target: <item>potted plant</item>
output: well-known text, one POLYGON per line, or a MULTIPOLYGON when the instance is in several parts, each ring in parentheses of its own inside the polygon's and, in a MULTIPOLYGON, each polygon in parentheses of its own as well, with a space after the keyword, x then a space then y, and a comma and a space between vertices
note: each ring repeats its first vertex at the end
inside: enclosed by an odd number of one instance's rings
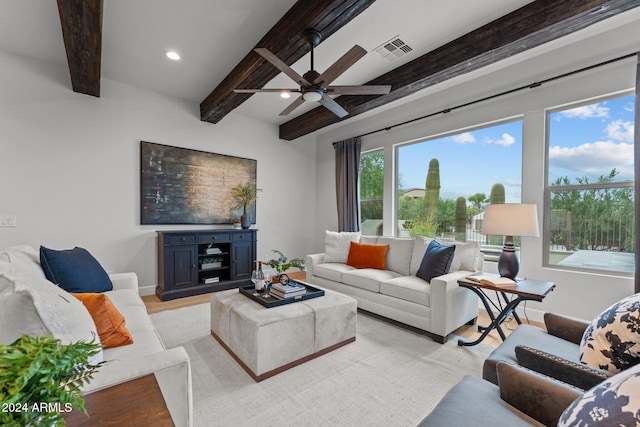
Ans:
POLYGON ((0 414, 0 425, 19 426, 64 426, 65 422, 61 413, 70 412, 74 407, 86 414, 81 386, 89 382, 95 372, 105 361, 93 366, 88 360, 100 351, 101 347, 100 343, 86 343, 81 341, 63 346, 60 341, 50 336, 33 337, 28 335, 24 335, 12 344, 0 344, 0 401, 4 405, 0 414))
POLYGON ((296 258, 289 260, 287 256, 282 252, 278 250, 272 250, 272 252, 279 255, 277 259, 272 259, 263 263, 273 268, 276 272, 276 276, 271 279, 275 282, 279 281, 281 275, 290 268, 296 268, 301 271, 306 271, 305 260, 300 258, 296 258))
POLYGON ((248 229, 250 226, 250 219, 247 213, 247 207, 257 199, 257 192, 263 190, 256 188, 256 180, 251 180, 246 183, 235 187, 230 190, 235 203, 231 209, 242 209, 243 213, 241 217, 241 225, 243 229, 248 229))
POLYGON ((224 260, 220 257, 208 257, 200 260, 201 268, 203 270, 220 267, 222 266, 222 260, 224 260))

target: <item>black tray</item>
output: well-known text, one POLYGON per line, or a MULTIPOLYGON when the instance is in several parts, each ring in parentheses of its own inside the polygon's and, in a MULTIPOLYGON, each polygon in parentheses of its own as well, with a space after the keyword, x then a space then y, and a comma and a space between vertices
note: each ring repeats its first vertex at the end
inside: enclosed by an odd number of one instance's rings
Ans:
POLYGON ((275 307, 319 297, 325 295, 325 291, 307 284, 295 281, 293 281, 305 287, 307 292, 304 294, 286 298, 280 298, 273 295, 260 293, 259 295, 254 295, 255 291, 254 286, 239 287, 239 292, 257 302, 267 308, 275 307))

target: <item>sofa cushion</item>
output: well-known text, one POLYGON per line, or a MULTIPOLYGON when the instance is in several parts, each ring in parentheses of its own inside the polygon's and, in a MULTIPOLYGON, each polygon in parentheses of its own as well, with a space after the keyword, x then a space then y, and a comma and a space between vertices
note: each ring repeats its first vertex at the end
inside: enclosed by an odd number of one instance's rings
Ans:
MULTIPOLYGON (((80 341, 89 342, 98 340, 98 336, 93 320, 82 303, 65 291, 43 278, 36 279, 32 278, 28 279, 18 277, 10 279, 3 275, 4 288, 0 294, 0 343, 10 344, 24 334, 36 336, 49 335, 60 340, 62 344, 68 344, 80 341)), ((102 352, 92 358, 92 363, 100 362, 102 358, 102 352)))
POLYGON ((609 307, 593 320, 584 333, 580 345, 580 361, 588 365, 613 372, 618 372, 640 363, 640 293, 625 298, 609 307))
POLYGON ((597 427, 620 426, 637 426, 637 416, 640 406, 640 365, 637 365, 617 374, 585 392, 583 396, 575 400, 563 413, 557 425, 561 427, 574 426, 592 426, 597 427))
POLYGON ((342 282, 342 276, 344 272, 355 270, 356 268, 345 264, 335 263, 324 263, 313 266, 313 275, 319 277, 337 282, 339 283, 342 282))
POLYGON ((424 255, 429 244, 433 239, 428 238, 421 236, 414 238, 414 245, 411 258, 410 274, 415 276, 422 262, 424 255))
POLYGON ((348 256, 351 241, 359 242, 360 236, 360 232, 335 232, 326 230, 325 235, 325 249, 323 262, 327 263, 331 262, 336 263, 346 263, 348 256))
POLYGON ((456 247, 450 270, 451 271, 461 271, 459 270, 474 271, 479 270, 480 247, 477 242, 468 242, 464 243, 455 241, 456 242, 443 242, 444 245, 452 245, 456 247))
POLYGON ((131 334, 127 329, 125 325, 125 318, 115 307, 107 295, 95 293, 71 294, 81 301, 87 309, 93 320, 102 344, 105 349, 125 345, 132 344, 133 340, 131 334))
POLYGON ((386 295, 390 296, 429 307, 431 290, 430 284, 418 277, 414 276, 403 276, 382 282, 380 286, 380 293, 386 295))
POLYGON ((79 293, 90 292, 95 292, 97 293, 112 290, 113 286, 107 274, 98 261, 85 249, 77 247, 67 250, 54 250, 41 246, 40 251, 40 258, 41 264, 47 279, 69 292, 79 293))
POLYGON ((384 244, 389 245, 389 249, 387 253, 386 268, 402 275, 410 275, 410 270, 411 260, 414 243, 414 239, 410 239, 390 237, 379 237, 377 243, 378 244, 384 244))
POLYGON ((374 292, 378 293, 380 290, 380 286, 381 282, 397 277, 400 277, 400 274, 389 270, 365 269, 355 269, 351 271, 343 273, 342 278, 342 283, 374 292))
POLYGON ((416 276, 425 280, 428 282, 435 277, 437 277, 448 273, 452 262, 455 250, 455 246, 447 246, 439 244, 438 242, 434 240, 429 245, 426 251, 419 269, 416 276))
POLYGON ((361 234, 359 243, 370 244, 377 244, 378 236, 372 236, 362 235, 361 234))
MULTIPOLYGON (((45 275, 40 265, 39 258, 39 254, 37 250, 27 245, 23 245, 13 247, 0 251, 0 272, 15 278, 17 273, 20 277, 27 279, 44 279, 45 275)), ((0 292, 2 287, 0 284, 0 292)))
POLYGON ((371 268, 385 270, 386 258, 389 247, 388 245, 368 244, 364 244, 352 241, 350 244, 350 248, 346 264, 356 268, 371 268))

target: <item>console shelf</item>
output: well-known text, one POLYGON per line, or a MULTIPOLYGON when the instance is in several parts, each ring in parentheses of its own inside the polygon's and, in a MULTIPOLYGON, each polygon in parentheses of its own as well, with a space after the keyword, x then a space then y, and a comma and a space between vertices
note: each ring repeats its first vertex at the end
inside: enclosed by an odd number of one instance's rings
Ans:
POLYGON ((172 231, 157 231, 158 261, 158 284, 155 292, 162 301, 250 285, 250 277, 256 258, 256 241, 257 229, 214 229, 216 230, 172 231), (202 267, 203 261, 216 262, 212 267, 202 267))

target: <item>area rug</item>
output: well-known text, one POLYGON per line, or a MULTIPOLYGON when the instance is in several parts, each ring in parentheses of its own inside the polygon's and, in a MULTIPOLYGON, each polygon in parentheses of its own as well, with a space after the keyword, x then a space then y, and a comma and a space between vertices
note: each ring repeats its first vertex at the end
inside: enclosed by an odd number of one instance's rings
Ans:
POLYGON ((195 306, 153 314, 151 318, 167 347, 184 346, 191 359, 193 388, 194 422, 195 427, 221 426, 414 426, 427 415, 443 395, 466 374, 480 376, 486 353, 480 349, 458 347, 455 339, 441 345, 422 335, 359 313, 357 320, 357 334, 355 342, 258 383, 254 382, 210 334, 210 320, 209 303, 195 306))

